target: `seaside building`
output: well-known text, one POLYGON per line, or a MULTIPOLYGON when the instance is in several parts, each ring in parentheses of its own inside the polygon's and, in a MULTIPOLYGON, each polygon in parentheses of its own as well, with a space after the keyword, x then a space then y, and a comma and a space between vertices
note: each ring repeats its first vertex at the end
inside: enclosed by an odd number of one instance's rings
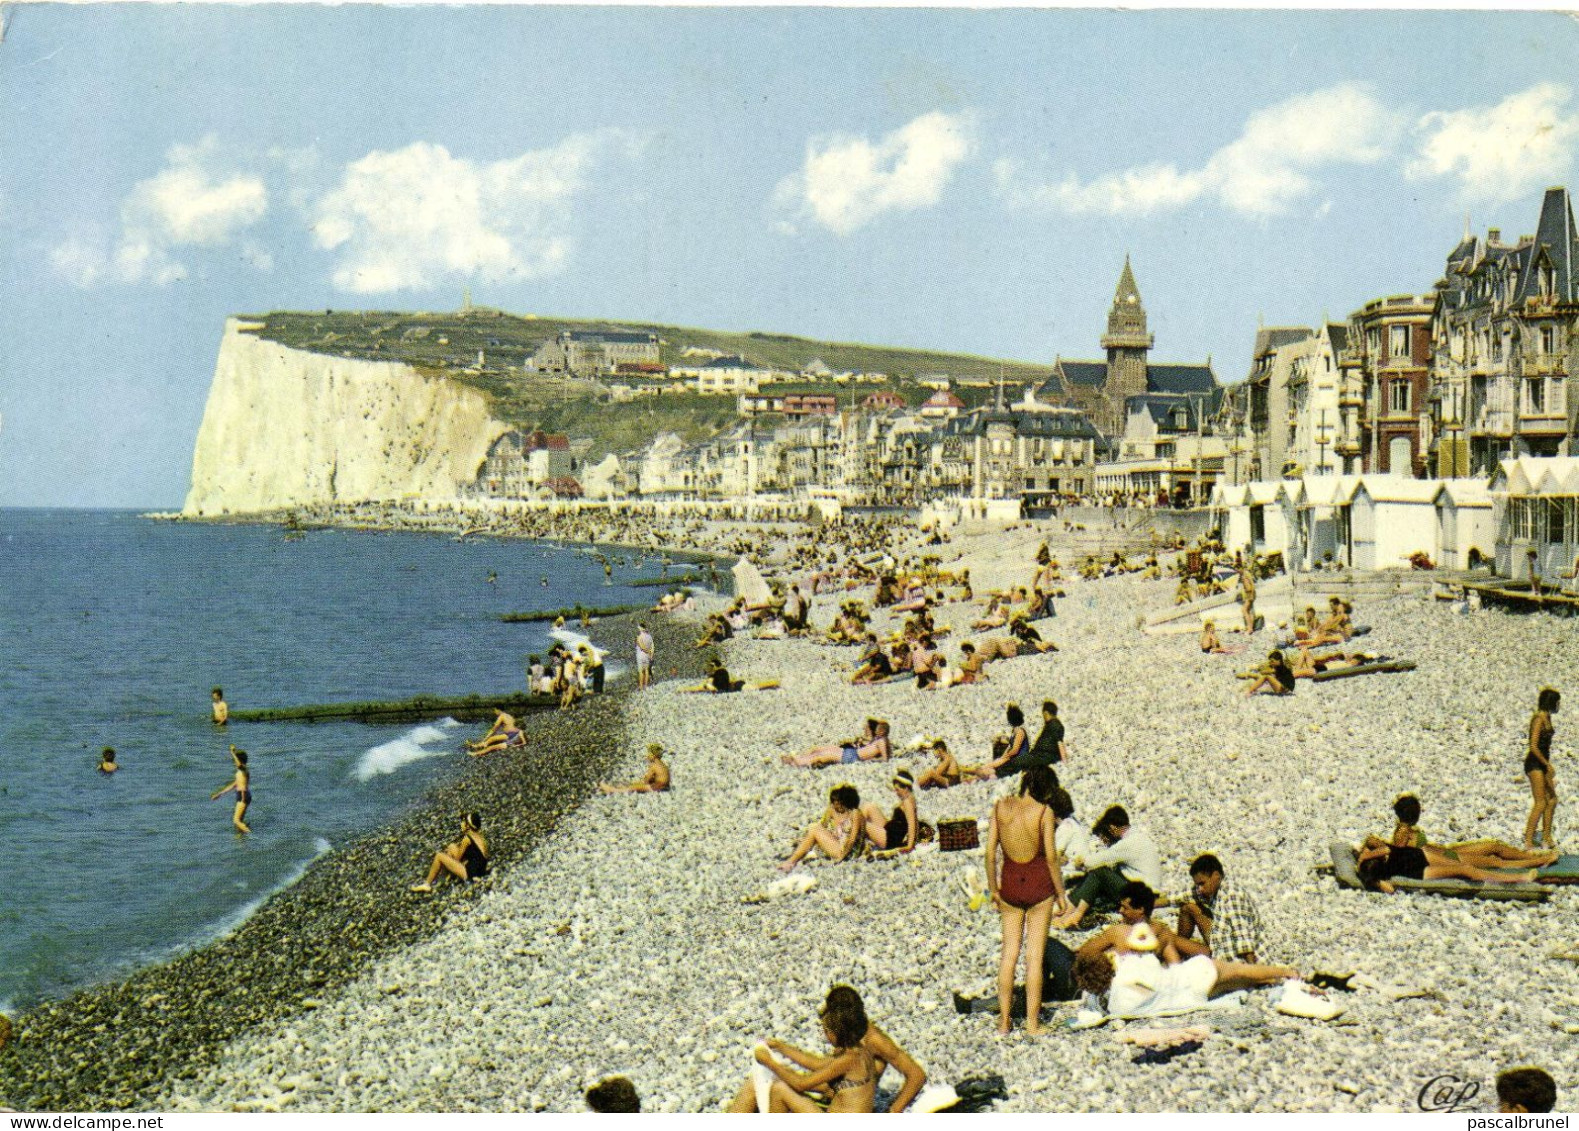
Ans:
POLYGON ((1426 473, 1426 456, 1431 436, 1428 400, 1430 385, 1431 325, 1436 299, 1432 296, 1397 295, 1371 301, 1351 316, 1347 347, 1340 353, 1340 366, 1347 391, 1345 407, 1358 409, 1352 422, 1346 414, 1338 451, 1348 460, 1358 460, 1363 471, 1414 477, 1426 473))
POLYGON ((1571 387, 1579 369, 1579 237, 1567 188, 1554 186, 1545 192, 1535 232, 1507 244, 1498 229, 1489 229, 1483 239, 1467 233, 1448 256, 1444 277, 1436 284, 1431 322, 1430 461, 1438 474, 1492 474, 1504 459, 1521 456, 1579 455, 1579 397, 1571 387))
POLYGON ((524 432, 512 429, 503 433, 491 445, 478 474, 475 487, 486 495, 505 498, 530 498, 536 489, 551 481, 571 479, 579 469, 568 436, 540 431, 524 432))

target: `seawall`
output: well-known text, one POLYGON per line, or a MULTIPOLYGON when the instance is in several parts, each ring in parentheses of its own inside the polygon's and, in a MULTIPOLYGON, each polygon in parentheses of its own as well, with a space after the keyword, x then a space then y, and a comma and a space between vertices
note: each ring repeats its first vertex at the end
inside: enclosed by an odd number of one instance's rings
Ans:
POLYGON ((191 517, 212 517, 323 503, 410 498, 450 501, 474 480, 491 444, 508 426, 493 418, 486 394, 440 376, 428 376, 405 364, 335 357, 292 348, 259 338, 235 318, 227 320, 194 453, 191 483, 182 514, 191 517))

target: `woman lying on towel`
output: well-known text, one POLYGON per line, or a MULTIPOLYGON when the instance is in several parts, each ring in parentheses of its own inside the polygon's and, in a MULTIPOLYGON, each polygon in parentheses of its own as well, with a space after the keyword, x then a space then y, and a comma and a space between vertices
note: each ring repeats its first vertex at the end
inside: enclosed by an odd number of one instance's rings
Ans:
POLYGON ((1358 856, 1357 868, 1360 879, 1367 889, 1390 894, 1396 889, 1389 881, 1395 878, 1422 880, 1460 879, 1488 883, 1529 883, 1536 879, 1538 867, 1555 861, 1557 853, 1530 854, 1524 858, 1529 863, 1525 870, 1516 872, 1494 871, 1489 869, 1504 867, 1509 863, 1503 856, 1472 856, 1473 863, 1452 852, 1429 845, 1422 847, 1389 845, 1379 837, 1367 837, 1358 856))
POLYGON ((814 747, 798 755, 786 755, 781 759, 785 764, 805 768, 813 768, 837 764, 853 764, 859 761, 885 760, 892 755, 888 737, 889 725, 886 721, 868 718, 862 733, 858 738, 841 743, 829 744, 814 747))

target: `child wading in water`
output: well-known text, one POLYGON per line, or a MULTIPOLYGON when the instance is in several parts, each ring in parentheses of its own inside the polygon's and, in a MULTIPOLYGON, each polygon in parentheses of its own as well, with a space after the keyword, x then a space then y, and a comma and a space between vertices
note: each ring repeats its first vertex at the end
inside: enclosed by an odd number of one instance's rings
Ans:
POLYGON ((233 823, 238 832, 250 834, 250 828, 245 822, 244 818, 252 799, 247 753, 232 744, 229 749, 235 766, 235 776, 231 783, 215 791, 211 796, 211 800, 215 800, 227 793, 232 792, 236 793, 236 801, 233 813, 233 823))

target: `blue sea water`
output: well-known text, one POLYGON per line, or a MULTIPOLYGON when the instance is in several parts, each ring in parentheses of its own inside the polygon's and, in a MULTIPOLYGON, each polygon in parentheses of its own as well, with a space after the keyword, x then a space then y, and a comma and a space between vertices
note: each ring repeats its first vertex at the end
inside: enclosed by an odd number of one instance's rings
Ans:
MULTIPOLYGON (((0 510, 0 858, 8 862, 0 893, 0 1011, 9 1012, 161 958, 230 929, 331 846, 377 826, 463 762, 460 741, 475 729, 448 723, 384 726, 345 723, 212 725, 209 690, 221 685, 232 709, 524 689, 524 658, 547 647, 547 624, 503 624, 506 611, 651 601, 658 591, 619 583, 659 573, 658 561, 616 558, 613 587, 586 551, 540 543, 317 530, 288 543, 276 527, 159 523, 125 512, 0 510), (255 797, 245 838, 230 827, 233 798, 208 799, 233 776, 228 744, 248 750, 255 797), (97 772, 99 750, 114 746, 122 769, 112 776, 97 772)), ((622 647, 608 658, 612 675, 629 650, 622 647)))

